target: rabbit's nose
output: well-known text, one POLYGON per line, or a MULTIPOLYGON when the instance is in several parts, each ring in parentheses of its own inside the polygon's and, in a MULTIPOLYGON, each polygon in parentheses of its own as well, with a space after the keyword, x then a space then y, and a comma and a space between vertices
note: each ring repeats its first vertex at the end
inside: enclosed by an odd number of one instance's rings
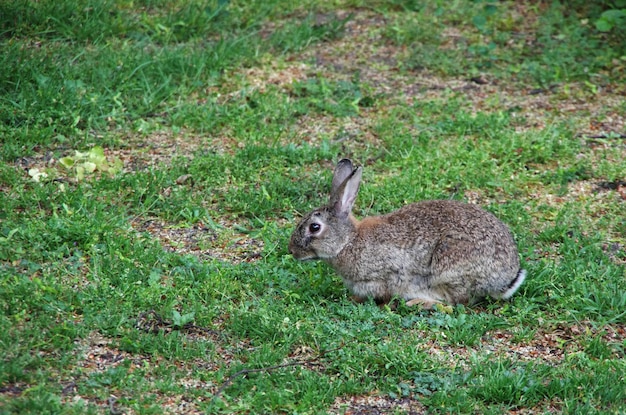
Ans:
POLYGON ((297 244, 292 241, 290 241, 288 245, 288 252, 295 258, 297 258, 298 253, 297 244))

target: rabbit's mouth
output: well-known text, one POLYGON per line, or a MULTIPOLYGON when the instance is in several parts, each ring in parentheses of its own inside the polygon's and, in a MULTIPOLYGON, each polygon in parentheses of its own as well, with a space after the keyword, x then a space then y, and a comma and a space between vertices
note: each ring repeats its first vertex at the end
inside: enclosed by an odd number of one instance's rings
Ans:
POLYGON ((304 261, 313 260, 318 258, 315 254, 311 253, 307 253, 297 252, 290 249, 289 250, 291 255, 296 259, 300 261, 304 261))

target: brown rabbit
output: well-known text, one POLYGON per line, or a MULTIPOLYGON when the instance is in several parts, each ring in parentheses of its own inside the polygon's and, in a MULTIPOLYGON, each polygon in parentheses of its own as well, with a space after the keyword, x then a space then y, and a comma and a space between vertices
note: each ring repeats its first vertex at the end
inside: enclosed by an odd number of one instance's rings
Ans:
POLYGON ((331 265, 341 277, 358 302, 371 297, 378 302, 388 302, 394 295, 406 299, 409 306, 417 304, 429 309, 436 303, 467 304, 489 295, 497 299, 509 299, 524 281, 526 272, 521 269, 516 244, 507 226, 492 214, 476 206, 450 200, 425 201, 405 206, 394 212, 380 216, 367 217, 359 221, 351 214, 362 176, 362 167, 354 168, 351 160, 343 159, 335 167, 329 204, 313 211, 303 218, 291 236, 289 251, 298 260, 322 259, 331 265))

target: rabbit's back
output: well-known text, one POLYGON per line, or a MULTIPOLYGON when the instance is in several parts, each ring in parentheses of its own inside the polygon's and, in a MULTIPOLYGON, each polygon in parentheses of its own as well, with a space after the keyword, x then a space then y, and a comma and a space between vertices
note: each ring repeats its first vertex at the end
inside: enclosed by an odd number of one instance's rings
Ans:
POLYGON ((427 253, 433 250, 435 246, 460 260, 478 253, 494 255, 500 257, 517 257, 517 251, 513 237, 507 226, 492 214, 477 206, 450 200, 432 200, 407 205, 396 211, 386 215, 369 217, 358 223, 357 229, 360 238, 369 242, 367 246, 374 246, 379 249, 385 246, 427 253))
POLYGON ((474 297, 492 296, 501 297, 519 272, 519 260, 516 245, 508 227, 493 215, 477 206, 449 200, 435 200, 410 204, 390 214, 366 218, 360 222, 356 221, 357 237, 331 262, 355 294, 373 297, 388 297, 396 295, 409 299, 434 290, 430 296, 455 303, 468 301, 474 297))

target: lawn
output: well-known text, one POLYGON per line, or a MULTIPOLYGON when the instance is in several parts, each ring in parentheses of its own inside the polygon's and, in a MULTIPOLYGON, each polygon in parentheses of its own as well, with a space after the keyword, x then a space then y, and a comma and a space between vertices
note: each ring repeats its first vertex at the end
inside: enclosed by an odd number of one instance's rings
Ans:
POLYGON ((199 0, 0 0, 0 414, 381 414, 462 413, 485 414, 626 414, 626 19, 597 27, 603 12, 625 6, 619 1, 524 2, 455 0, 217 1, 199 0), (327 201, 334 164, 346 156, 365 168, 355 213, 359 217, 389 212, 411 202, 426 199, 455 199, 480 205, 510 225, 529 276, 512 300, 424 310, 419 307, 378 307, 373 301, 357 305, 332 269, 321 262, 298 262, 287 253, 288 240, 300 216, 327 201))

